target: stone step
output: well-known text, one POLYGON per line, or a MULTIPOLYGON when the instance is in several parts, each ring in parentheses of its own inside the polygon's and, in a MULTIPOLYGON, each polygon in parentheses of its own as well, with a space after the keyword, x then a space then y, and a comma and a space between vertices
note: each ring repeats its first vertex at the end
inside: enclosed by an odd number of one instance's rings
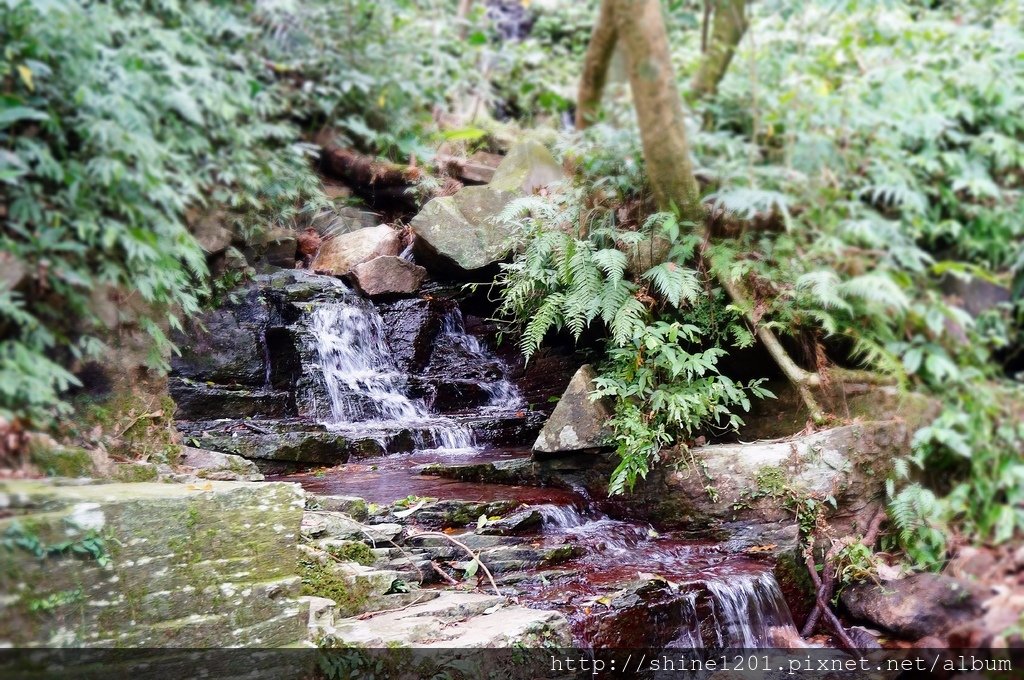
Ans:
POLYGON ((217 614, 195 615, 148 625, 134 626, 114 637, 89 639, 83 641, 86 646, 131 648, 176 647, 205 648, 210 647, 282 647, 306 638, 308 631, 308 603, 295 599, 286 599, 281 601, 279 610, 273 617, 254 622, 243 612, 236 612, 217 614))
POLYGON ((281 620, 297 613, 295 601, 300 585, 296 575, 298 538, 304 500, 301 490, 294 484, 202 481, 194 484, 133 483, 62 486, 52 482, 0 482, 0 507, 18 507, 20 515, 0 519, 0 532, 11 549, 0 550, 0 645, 79 644, 137 642, 143 646, 173 645, 198 647, 226 643, 195 636, 212 630, 229 641, 234 630, 246 630, 252 644, 289 643, 301 638, 301 629, 281 620), (185 623, 208 621, 215 629, 185 623))
POLYGON ((508 603, 505 598, 492 595, 440 591, 439 595, 430 601, 398 611, 385 612, 362 619, 340 619, 335 624, 333 634, 339 644, 379 648, 395 646, 446 648, 478 648, 509 647, 515 645, 538 646, 542 643, 566 647, 570 646, 570 634, 567 620, 560 613, 528 608, 508 603))

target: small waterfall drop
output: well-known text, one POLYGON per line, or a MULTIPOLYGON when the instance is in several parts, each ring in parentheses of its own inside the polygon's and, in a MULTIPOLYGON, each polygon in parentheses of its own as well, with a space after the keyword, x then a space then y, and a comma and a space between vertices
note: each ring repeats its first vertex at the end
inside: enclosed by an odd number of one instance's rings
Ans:
MULTIPOLYGON (((447 337, 449 341, 458 346, 469 355, 478 359, 478 363, 483 364, 494 361, 494 357, 476 337, 466 332, 464 317, 458 305, 446 312, 442 320, 441 334, 447 337)), ((512 411, 525 407, 525 403, 517 388, 502 375, 493 380, 481 383, 481 387, 487 394, 489 401, 486 407, 496 409, 512 411)))
POLYGON ((723 580, 712 580, 704 583, 709 595, 708 602, 710 613, 703 622, 698 614, 698 600, 693 592, 682 602, 682 623, 679 634, 673 647, 703 647, 708 641, 713 648, 751 649, 777 647, 780 639, 798 639, 799 635, 792 620, 790 612, 776 580, 769 571, 758 574, 746 574, 723 580), (706 639, 707 632, 712 636, 712 640, 706 639))
POLYGON ((324 422, 328 427, 339 430, 410 429, 420 448, 471 449, 474 445, 473 432, 451 419, 431 414, 423 402, 407 395, 406 376, 398 370, 388 348, 381 318, 372 304, 353 297, 351 301, 322 304, 313 311, 310 329, 314 337, 330 408, 330 417, 324 422))

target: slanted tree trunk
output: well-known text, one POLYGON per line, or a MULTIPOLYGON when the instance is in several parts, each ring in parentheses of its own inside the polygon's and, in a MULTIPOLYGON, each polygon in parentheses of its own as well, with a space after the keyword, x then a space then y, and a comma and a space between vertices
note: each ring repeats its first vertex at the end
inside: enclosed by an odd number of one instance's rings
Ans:
POLYGON ((660 209, 667 210, 675 207, 684 219, 700 222, 704 213, 699 194, 699 186, 694 174, 688 146, 682 103, 671 61, 668 37, 663 18, 661 4, 658 0, 616 0, 616 19, 617 31, 626 57, 631 87, 637 112, 646 167, 656 202, 660 209))
POLYGON ((745 13, 746 0, 713 0, 713 22, 710 39, 707 44, 701 61, 691 83, 690 95, 694 100, 713 96, 726 72, 738 45, 747 28, 745 13))
POLYGON ((682 104, 671 62, 669 45, 660 2, 656 0, 603 0, 585 60, 577 105, 577 125, 582 128, 591 120, 600 103, 610 64, 617 44, 624 54, 639 125, 646 168, 657 205, 664 210, 676 209, 684 219, 699 221, 703 216, 698 184, 690 160, 682 104))
POLYGON ((468 32, 468 24, 467 24, 469 13, 475 0, 460 0, 457 10, 457 18, 461 25, 458 30, 458 32, 461 38, 465 38, 468 32))
POLYGON ((592 122, 599 108, 608 75, 609 66, 616 50, 617 34, 614 17, 616 0, 602 0, 597 21, 596 20, 586 54, 577 98, 576 127, 582 129, 592 122))

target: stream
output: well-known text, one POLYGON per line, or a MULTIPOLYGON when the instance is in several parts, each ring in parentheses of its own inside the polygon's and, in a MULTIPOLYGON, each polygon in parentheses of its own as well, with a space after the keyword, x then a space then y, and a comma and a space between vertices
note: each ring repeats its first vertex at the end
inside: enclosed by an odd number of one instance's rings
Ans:
POLYGON ((442 413, 435 409, 429 396, 416 395, 416 376, 403 371, 393 357, 385 325, 375 304, 353 295, 311 306, 309 326, 326 403, 316 404, 319 422, 329 430, 379 442, 385 455, 360 458, 336 467, 276 476, 280 480, 297 482, 315 494, 356 496, 381 506, 412 496, 471 502, 512 501, 519 505, 517 512, 537 512, 541 519, 515 537, 535 549, 571 549, 572 558, 554 567, 534 567, 530 573, 498 578, 505 593, 532 607, 561 610, 570 620, 576 645, 598 648, 620 648, 654 642, 668 648, 738 648, 779 647, 798 636, 770 563, 745 554, 728 541, 700 540, 657 530, 648 524, 612 518, 600 502, 577 488, 461 481, 422 472, 425 465, 458 466, 528 462, 532 440, 495 444, 486 434, 488 424, 521 417, 526 403, 501 360, 477 336, 468 333, 458 304, 446 308, 433 347, 458 354, 456 361, 487 367, 476 382, 477 398, 442 413), (413 432, 414 446, 395 451, 388 448, 395 432, 413 432))

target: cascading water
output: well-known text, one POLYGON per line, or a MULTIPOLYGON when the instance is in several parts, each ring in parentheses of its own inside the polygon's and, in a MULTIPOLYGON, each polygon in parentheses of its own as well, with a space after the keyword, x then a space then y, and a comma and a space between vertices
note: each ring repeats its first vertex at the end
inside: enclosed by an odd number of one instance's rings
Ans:
POLYGON ((408 396, 406 392, 406 376, 398 371, 387 346, 380 316, 371 304, 353 297, 351 301, 322 304, 314 310, 310 329, 314 337, 330 408, 330 418, 324 423, 333 429, 344 430, 357 428, 364 431, 387 429, 409 429, 418 438, 417 445, 422 448, 471 449, 474 445, 472 432, 451 419, 431 414, 422 401, 408 396), (431 441, 422 439, 425 432, 431 441))
MULTIPOLYGON (((463 314, 458 306, 455 306, 444 315, 440 331, 449 341, 458 346, 465 352, 476 359, 478 364, 484 364, 495 361, 490 353, 476 337, 466 332, 463 314)), ((523 408, 525 404, 517 388, 500 374, 490 381, 481 382, 481 386, 488 396, 489 400, 485 407, 512 411, 523 408)))
MULTIPOLYGON (((778 584, 764 565, 725 551, 720 543, 660 533, 648 524, 608 517, 601 502, 589 497, 584 489, 531 489, 446 480, 418 474, 416 466, 471 454, 473 464, 492 459, 496 465, 529 451, 476 448, 472 431, 461 423, 493 421, 528 410, 516 387, 505 378, 509 370, 467 328, 459 306, 447 302, 433 338, 433 357, 443 359, 415 379, 401 369, 393 356, 384 323, 374 304, 344 290, 340 299, 318 303, 303 324, 316 351, 319 385, 310 391, 320 420, 327 427, 363 438, 377 438, 385 451, 398 451, 398 437, 414 436, 412 455, 354 462, 322 492, 362 494, 384 503, 410 494, 491 501, 512 496, 541 517, 531 530, 530 543, 548 551, 571 545, 575 555, 571 569, 525 584, 518 593, 524 603, 560 607, 569 617, 576 638, 584 643, 610 647, 639 640, 696 655, 710 654, 715 650, 779 646, 779 640, 799 639, 778 584), (630 624, 636 613, 624 614, 621 621, 608 605, 622 589, 638 580, 657 584, 650 608, 651 635, 630 624), (463 405, 436 399, 435 385, 460 387, 469 382, 480 389, 466 389, 463 405), (470 370, 457 376, 446 375, 446 366, 465 364, 470 370), (450 418, 431 411, 431 403, 446 404, 450 418)), ((314 477, 309 484, 327 483, 314 477)))
POLYGON ((724 581, 708 581, 705 585, 710 594, 711 613, 710 622, 717 647, 751 649, 778 646, 779 638, 794 639, 799 637, 782 593, 773 575, 767 572, 757 574, 743 575, 724 581))

